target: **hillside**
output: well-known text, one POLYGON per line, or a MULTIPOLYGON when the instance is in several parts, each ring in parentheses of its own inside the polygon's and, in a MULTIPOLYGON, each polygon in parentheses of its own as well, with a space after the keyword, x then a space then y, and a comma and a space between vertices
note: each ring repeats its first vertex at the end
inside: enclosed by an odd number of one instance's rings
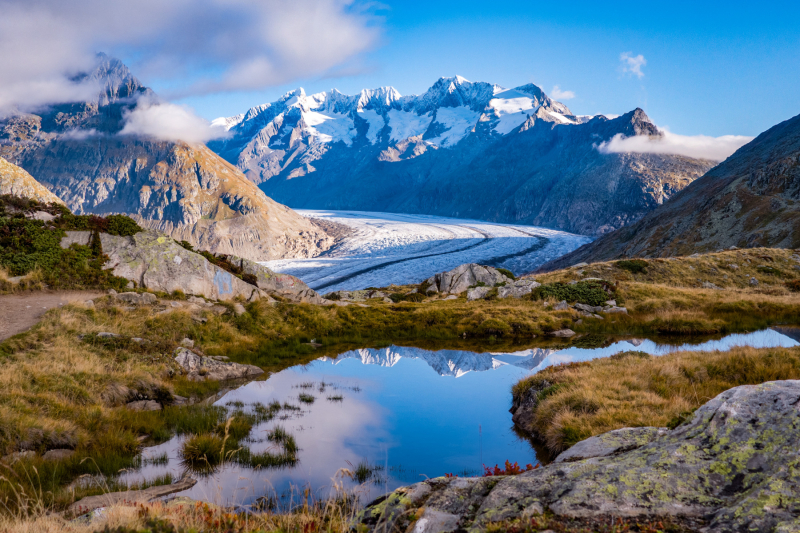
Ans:
POLYGON ((0 195, 10 195, 35 200, 42 203, 58 203, 63 204, 63 201, 39 183, 27 172, 21 168, 8 162, 4 159, 0 157, 0 195))
POLYGON ((686 255, 736 247, 743 248, 761 247, 800 248, 800 114, 769 129, 636 224, 607 235, 543 266, 541 270, 553 270, 581 262, 590 262, 623 257, 664 257, 686 255))
POLYGON ((634 222, 707 171, 715 163, 676 155, 600 153, 596 146, 618 134, 657 136, 661 133, 640 108, 612 120, 604 116, 579 116, 532 84, 512 89, 456 77, 440 79, 421 96, 402 96, 391 87, 363 91, 351 97, 334 90, 307 96, 301 88, 274 102, 255 107, 240 115, 214 121, 230 131, 229 139, 208 143, 211 148, 237 167, 274 199, 296 208, 345 209, 442 215, 502 222, 533 224, 596 236, 634 222))
POLYGON ((211 252, 233 254, 255 260, 315 256, 334 242, 323 230, 304 217, 270 199, 239 171, 204 146, 119 135, 124 123, 124 114, 136 105, 134 98, 152 94, 117 60, 101 56, 99 66, 86 76, 100 81, 104 89, 94 101, 56 106, 40 114, 19 115, 0 121, 0 154, 32 174, 46 187, 64 200, 75 214, 125 213, 132 216, 143 226, 154 228, 211 252))

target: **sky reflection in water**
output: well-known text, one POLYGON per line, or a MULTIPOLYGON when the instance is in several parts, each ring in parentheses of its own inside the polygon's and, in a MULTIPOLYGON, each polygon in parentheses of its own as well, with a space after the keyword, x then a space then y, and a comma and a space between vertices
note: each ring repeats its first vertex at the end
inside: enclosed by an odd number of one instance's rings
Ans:
MULTIPOLYGON (((301 405, 304 413, 287 420, 274 420, 255 427, 251 436, 256 442, 247 444, 256 453, 272 446, 265 438, 265 431, 280 424, 295 436, 300 449, 297 467, 256 471, 236 465, 227 465, 180 495, 225 504, 249 504, 257 497, 276 491, 286 502, 293 492, 293 502, 307 486, 317 498, 329 495, 332 479, 339 468, 351 468, 364 459, 385 466, 375 482, 370 482, 359 488, 364 502, 396 487, 449 473, 479 475, 482 465, 502 464, 506 459, 523 464, 537 462, 531 445, 513 432, 510 412, 510 387, 521 378, 550 365, 609 356, 623 351, 638 350, 659 356, 677 350, 705 351, 730 349, 735 346, 772 347, 798 346, 795 332, 767 330, 746 334, 739 334, 699 344, 668 345, 646 340, 621 341, 604 348, 556 350, 537 348, 511 353, 479 353, 451 350, 429 351, 416 348, 395 347, 347 351, 334 359, 325 358, 277 373, 265 381, 252 382, 226 394, 216 405, 239 401, 247 405, 257 402, 267 404, 274 400, 301 405), (299 392, 308 392, 317 398, 310 406, 297 401, 299 392), (314 389, 300 389, 299 384, 314 382, 314 389), (327 397, 340 394, 344 400, 332 402, 327 397), (323 392, 318 391, 320 382, 328 384, 323 392)), ((170 471, 179 478, 182 472, 178 450, 183 439, 179 436, 166 443, 144 450, 145 457, 169 453, 169 465, 149 466, 126 477, 134 481, 170 471)), ((357 484, 346 480, 346 488, 353 489, 357 484)))

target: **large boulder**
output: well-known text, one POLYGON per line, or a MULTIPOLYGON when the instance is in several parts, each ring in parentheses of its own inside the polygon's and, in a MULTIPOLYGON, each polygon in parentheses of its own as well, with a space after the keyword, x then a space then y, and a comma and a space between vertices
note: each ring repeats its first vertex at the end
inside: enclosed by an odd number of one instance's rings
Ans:
MULTIPOLYGON (((259 289, 211 263, 202 256, 186 249, 175 242, 172 238, 154 231, 143 231, 131 236, 121 237, 100 233, 103 252, 110 258, 104 267, 112 269, 114 275, 133 281, 138 287, 150 290, 171 293, 178 290, 188 295, 195 295, 217 300, 229 300, 239 297, 249 300, 262 296, 259 289)), ((91 233, 87 231, 69 231, 62 240, 61 246, 66 249, 73 243, 85 245, 89 243, 91 233)))
POLYGON ((484 531, 493 523, 550 512, 555 518, 632 517, 660 519, 665 517, 709 531, 725 532, 756 531, 788 532, 800 530, 800 422, 800 381, 778 381, 729 389, 698 409, 691 420, 671 431, 651 428, 635 433, 619 434, 584 445, 573 457, 515 476, 470 480, 436 478, 398 490, 368 506, 358 518, 367 530, 406 530, 414 516, 447 514, 446 526, 436 531, 484 531))
POLYGON ((427 292, 435 292, 455 294, 461 293, 472 287, 481 285, 491 287, 511 281, 508 277, 494 268, 471 263, 462 265, 450 271, 437 274, 427 280, 428 287, 427 292))

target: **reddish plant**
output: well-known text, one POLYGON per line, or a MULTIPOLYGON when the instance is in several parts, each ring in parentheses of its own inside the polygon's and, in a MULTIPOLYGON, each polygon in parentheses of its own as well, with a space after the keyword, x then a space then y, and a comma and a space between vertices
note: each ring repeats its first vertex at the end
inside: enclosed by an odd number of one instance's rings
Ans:
POLYGON ((510 461, 506 460, 505 465, 505 469, 501 469, 499 466, 489 467, 483 464, 484 472, 483 477, 512 475, 516 475, 539 468, 540 464, 538 462, 535 466, 531 464, 526 464, 524 471, 516 461, 513 465, 510 461))

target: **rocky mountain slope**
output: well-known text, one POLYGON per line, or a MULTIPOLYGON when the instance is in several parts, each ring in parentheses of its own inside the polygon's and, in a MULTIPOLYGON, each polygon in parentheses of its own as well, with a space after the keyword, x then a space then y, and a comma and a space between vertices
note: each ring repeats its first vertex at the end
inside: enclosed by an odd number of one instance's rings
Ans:
POLYGON ((9 195, 32 199, 44 203, 54 203, 63 204, 63 201, 39 183, 27 172, 21 168, 8 162, 4 159, 0 157, 0 195, 9 195))
POLYGON ((287 257, 310 257, 329 247, 333 241, 321 228, 286 207, 271 200, 239 171, 202 145, 158 141, 119 133, 124 125, 124 113, 135 106, 137 98, 152 95, 121 62, 101 55, 98 67, 86 76, 97 81, 103 89, 94 101, 55 106, 39 114, 18 115, 0 121, 0 154, 37 177, 40 182, 63 199, 76 214, 127 213, 144 226, 162 231, 179 240, 186 240, 200 248, 217 253, 233 254, 255 260, 263 260, 287 257))
POLYGON ((665 257, 712 251, 732 247, 800 248, 800 114, 769 129, 660 207, 635 224, 607 235, 543 266, 542 270, 558 269, 580 262, 600 261, 624 257, 665 257))
POLYGON ((637 220, 712 167, 714 162, 670 155, 601 153, 596 147, 616 135, 661 135, 657 128, 640 109, 614 119, 575 115, 563 104, 553 100, 534 84, 510 89, 457 77, 439 79, 424 95, 403 97, 391 87, 363 91, 351 97, 335 91, 308 95, 301 89, 288 93, 276 102, 252 108, 244 114, 214 122, 229 129, 231 137, 208 145, 240 169, 274 199, 297 208, 348 209, 429 214, 535 224, 586 234, 602 234, 637 220))

